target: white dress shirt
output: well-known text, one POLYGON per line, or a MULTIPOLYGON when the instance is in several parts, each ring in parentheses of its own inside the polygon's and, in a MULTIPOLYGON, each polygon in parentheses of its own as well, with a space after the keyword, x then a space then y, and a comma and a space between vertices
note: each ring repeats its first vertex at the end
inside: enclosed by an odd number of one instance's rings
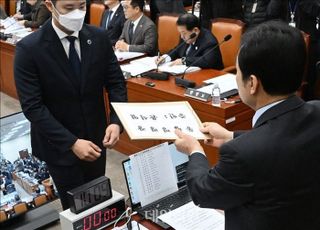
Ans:
POLYGON ((79 39, 79 31, 75 31, 73 34, 69 35, 64 32, 60 29, 54 24, 53 20, 52 19, 52 24, 53 28, 57 34, 62 44, 68 58, 69 58, 69 51, 70 43, 66 37, 71 36, 77 37, 77 39, 75 41, 75 48, 80 60, 81 60, 80 42, 79 39))

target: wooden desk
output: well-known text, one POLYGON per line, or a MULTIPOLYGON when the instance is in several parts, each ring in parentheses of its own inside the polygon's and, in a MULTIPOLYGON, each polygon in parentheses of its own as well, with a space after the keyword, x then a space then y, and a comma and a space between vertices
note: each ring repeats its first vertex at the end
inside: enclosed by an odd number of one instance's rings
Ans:
POLYGON ((1 40, 0 43, 0 86, 1 92, 2 92, 8 95, 17 99, 19 99, 18 98, 15 85, 13 69, 14 63, 15 49, 15 45, 6 42, 1 40))
MULTIPOLYGON (((169 81, 152 80, 143 78, 132 78, 127 81, 128 96, 129 102, 153 102, 176 101, 189 101, 189 102, 199 117, 203 122, 208 121, 216 122, 230 130, 249 129, 251 128, 251 121, 253 114, 253 110, 241 102, 237 104, 227 104, 222 102, 221 107, 215 107, 211 105, 211 102, 204 102, 184 96, 185 89, 175 85, 174 81, 174 77, 171 77, 169 81), (147 81, 152 81, 156 84, 153 88, 145 86, 147 81)), ((144 141, 146 140, 132 141, 129 138, 125 131, 121 136, 119 141, 115 147, 116 150, 129 155, 140 151, 147 148, 161 143, 163 141, 153 140, 144 141)), ((224 72, 213 70, 207 70, 209 69, 191 73, 186 75, 186 79, 194 80, 200 86, 204 80, 224 74, 224 72)), ((211 163, 212 164, 216 163, 218 158, 217 149, 208 146, 204 146, 206 152, 211 163)))

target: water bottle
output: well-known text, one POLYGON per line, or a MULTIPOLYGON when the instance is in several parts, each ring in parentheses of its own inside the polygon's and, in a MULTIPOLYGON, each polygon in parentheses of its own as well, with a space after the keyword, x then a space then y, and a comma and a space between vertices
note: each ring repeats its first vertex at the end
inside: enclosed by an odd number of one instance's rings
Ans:
POLYGON ((217 106, 219 107, 221 106, 220 95, 220 89, 218 84, 216 82, 213 86, 212 93, 212 104, 213 106, 217 106))

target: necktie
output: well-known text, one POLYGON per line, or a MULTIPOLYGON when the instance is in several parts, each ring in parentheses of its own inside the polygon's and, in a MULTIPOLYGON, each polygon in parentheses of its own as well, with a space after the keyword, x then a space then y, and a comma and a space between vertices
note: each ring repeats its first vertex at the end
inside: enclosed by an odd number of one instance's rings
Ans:
POLYGON ((69 62, 78 81, 80 82, 81 64, 80 59, 74 45, 75 41, 77 38, 73 36, 69 36, 65 38, 67 38, 70 44, 69 49, 69 62))
POLYGON ((188 56, 189 52, 190 54, 193 48, 193 44, 190 44, 186 51, 186 56, 188 56))
POLYGON ((106 24, 106 29, 108 29, 111 19, 111 17, 113 13, 114 12, 110 10, 108 16, 106 24))
POLYGON ((134 24, 132 23, 130 23, 128 33, 129 31, 129 44, 131 44, 133 36, 133 30, 134 24))

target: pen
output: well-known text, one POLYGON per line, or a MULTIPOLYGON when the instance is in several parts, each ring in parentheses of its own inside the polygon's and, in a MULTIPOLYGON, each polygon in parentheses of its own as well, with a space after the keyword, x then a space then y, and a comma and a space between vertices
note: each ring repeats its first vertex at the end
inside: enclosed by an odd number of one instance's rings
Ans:
POLYGON ((160 59, 160 52, 158 51, 157 63, 157 67, 156 72, 158 72, 158 68, 160 63, 159 61, 160 59))

